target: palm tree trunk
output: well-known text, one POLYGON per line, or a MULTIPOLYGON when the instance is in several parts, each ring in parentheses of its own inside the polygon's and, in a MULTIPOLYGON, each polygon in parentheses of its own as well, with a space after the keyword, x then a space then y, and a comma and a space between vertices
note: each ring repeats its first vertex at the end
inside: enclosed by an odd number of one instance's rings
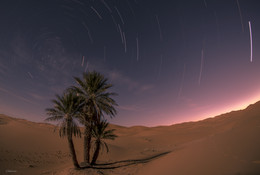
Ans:
POLYGON ((90 163, 90 157, 91 141, 91 125, 87 124, 85 124, 84 139, 84 162, 86 163, 90 163))
POLYGON ((96 147, 92 160, 91 164, 94 165, 92 164, 96 164, 96 161, 99 155, 100 149, 100 141, 97 141, 96 143, 96 147))
POLYGON ((80 167, 77 160, 74 146, 72 139, 73 138, 69 138, 71 136, 68 136, 68 141, 69 145, 70 152, 72 156, 72 159, 74 167, 78 169, 79 167, 80 169, 80 167))
POLYGON ((85 119, 85 123, 84 140, 84 162, 89 164, 90 162, 90 156, 91 142, 92 132, 91 134, 92 130, 92 116, 93 118, 92 113, 92 109, 90 105, 87 106, 87 111, 84 112, 86 112, 85 119))
POLYGON ((77 160, 74 146, 72 138, 72 135, 70 126, 70 122, 68 120, 67 122, 67 137, 69 146, 70 152, 72 156, 72 160, 75 168, 80 168, 80 167, 77 160))

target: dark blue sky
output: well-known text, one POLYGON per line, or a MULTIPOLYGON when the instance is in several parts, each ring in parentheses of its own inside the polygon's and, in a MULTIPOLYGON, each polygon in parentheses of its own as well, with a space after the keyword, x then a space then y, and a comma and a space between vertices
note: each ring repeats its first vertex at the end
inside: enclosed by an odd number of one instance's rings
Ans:
POLYGON ((181 1, 115 0, 1 0, 0 6, 0 113, 36 121, 43 121, 46 117, 44 109, 51 106, 51 101, 56 93, 61 94, 63 90, 74 84, 73 76, 81 77, 84 71, 95 70, 102 72, 114 85, 113 90, 120 95, 115 98, 119 105, 118 114, 111 122, 117 124, 128 126, 133 125, 168 125, 178 122, 197 120, 232 110, 243 108, 250 103, 260 100, 260 59, 259 55, 260 37, 260 3, 256 0, 191 0, 181 1), (252 63, 251 56, 249 20, 252 28, 252 63))

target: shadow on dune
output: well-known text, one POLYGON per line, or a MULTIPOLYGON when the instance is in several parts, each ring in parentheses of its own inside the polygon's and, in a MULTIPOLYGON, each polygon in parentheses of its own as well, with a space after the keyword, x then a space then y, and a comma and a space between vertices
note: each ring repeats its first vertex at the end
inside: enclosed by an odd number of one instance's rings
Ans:
POLYGON ((135 164, 144 163, 146 163, 152 160, 167 154, 171 152, 172 151, 168 151, 166 152, 165 152, 158 154, 142 159, 126 160, 118 161, 109 163, 101 164, 97 164, 90 166, 80 167, 83 169, 91 168, 94 169, 114 169, 127 166, 135 164))

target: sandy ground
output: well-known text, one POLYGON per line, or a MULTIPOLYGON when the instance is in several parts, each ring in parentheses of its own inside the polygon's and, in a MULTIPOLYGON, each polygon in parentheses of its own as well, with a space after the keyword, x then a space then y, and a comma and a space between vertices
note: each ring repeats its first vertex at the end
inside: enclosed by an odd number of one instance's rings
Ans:
MULTIPOLYGON (((17 175, 38 174, 52 175, 53 174, 65 174, 82 175, 86 174, 101 175, 156 175, 160 174, 167 175, 202 175, 206 174, 215 175, 260 175, 260 101, 244 110, 237 111, 211 118, 202 121, 185 123, 168 126, 153 127, 153 128, 139 126, 131 127, 124 127, 112 125, 110 127, 116 129, 116 133, 119 137, 114 141, 106 141, 109 145, 110 151, 108 155, 104 150, 98 160, 98 164, 120 161, 120 162, 105 166, 97 166, 101 169, 94 169, 74 170, 68 148, 68 144, 66 138, 60 138, 57 132, 53 132, 55 126, 43 123, 35 123, 28 121, 9 117, 4 115, 0 115, 0 175, 13 174, 17 175), (108 169, 101 168, 106 166, 108 169)), ((83 150, 83 139, 75 138, 74 141, 79 162, 83 160, 82 154, 83 150)))

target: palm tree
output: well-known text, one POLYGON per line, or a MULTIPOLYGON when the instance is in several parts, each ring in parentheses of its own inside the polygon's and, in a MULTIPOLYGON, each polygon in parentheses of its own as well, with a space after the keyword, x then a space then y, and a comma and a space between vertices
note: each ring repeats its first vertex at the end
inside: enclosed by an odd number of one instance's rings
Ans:
POLYGON ((106 130, 108 125, 108 122, 104 121, 100 121, 102 122, 95 124, 92 131, 92 135, 95 139, 94 142, 95 146, 95 150, 93 156, 91 164, 95 164, 97 159, 99 155, 100 149, 103 145, 104 147, 105 145, 107 152, 109 152, 108 145, 102 140, 107 139, 114 140, 117 136, 114 134, 113 133, 115 129, 106 130))
POLYGON ((110 97, 116 95, 116 93, 111 93, 107 90, 112 87, 112 84, 107 83, 108 79, 101 74, 95 71, 83 73, 83 79, 77 78, 79 77, 74 77, 74 78, 78 86, 74 86, 70 89, 73 91, 80 97, 84 100, 84 105, 82 115, 84 117, 84 121, 83 125, 85 126, 84 135, 84 162, 89 164, 90 160, 91 137, 91 132, 93 123, 99 123, 102 115, 106 114, 112 117, 116 115, 116 111, 114 107, 118 104, 110 97))
POLYGON ((51 116, 47 118, 46 121, 60 121, 59 125, 58 123, 59 129, 59 133, 60 137, 68 136, 67 137, 68 142, 69 146, 69 149, 72 156, 72 160, 75 168, 80 168, 77 159, 73 142, 72 138, 73 134, 75 136, 81 136, 81 133, 79 128, 75 120, 79 112, 79 108, 81 108, 81 102, 79 98, 77 97, 75 93, 71 92, 65 92, 61 95, 63 96, 56 95, 56 99, 51 101, 55 104, 53 108, 48 108, 46 109, 47 115, 51 116))

